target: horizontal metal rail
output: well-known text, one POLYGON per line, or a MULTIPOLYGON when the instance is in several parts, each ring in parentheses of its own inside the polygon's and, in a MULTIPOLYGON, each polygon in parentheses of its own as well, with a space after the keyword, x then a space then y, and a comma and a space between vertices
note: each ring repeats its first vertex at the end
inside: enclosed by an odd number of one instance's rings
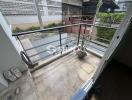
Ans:
POLYGON ((101 25, 103 26, 98 25, 94 24, 96 25, 93 24, 81 23, 77 24, 67 25, 55 27, 43 29, 31 31, 23 32, 19 33, 15 33, 11 36, 19 36, 23 35, 30 34, 38 32, 43 32, 53 30, 59 29, 57 30, 61 29, 74 26, 85 25, 89 26, 102 27, 113 29, 113 28, 116 29, 119 27, 113 27, 109 26, 111 27, 105 26, 101 25))
MULTIPOLYGON (((48 57, 53 55, 54 54, 49 54, 45 56, 38 59, 32 62, 35 63, 43 59, 46 59, 48 57)), ((59 53, 61 51, 55 51, 57 52, 53 52, 55 53, 59 53)), ((61 46, 59 45, 57 46, 55 47, 57 47, 61 46)), ((64 45, 63 43, 62 45, 64 45)), ((70 46, 72 46, 71 44, 70 46)), ((74 45, 74 44, 73 43, 73 45, 74 45)))
MULTIPOLYGON (((101 51, 101 52, 105 52, 105 51, 89 44, 88 42, 86 42, 87 45, 86 47, 88 46, 97 50, 101 51)), ((83 41, 79 41, 79 43, 83 41)), ((104 46, 103 47, 108 48, 104 46)), ((87 40, 86 40, 87 41, 87 40)))
POLYGON ((30 55, 29 56, 30 58, 38 55, 47 51, 48 50, 43 50, 45 51, 41 51, 37 53, 30 55))
POLYGON ((12 36, 17 36, 29 34, 38 32, 42 32, 52 30, 60 29, 68 27, 76 26, 81 25, 86 25, 84 23, 81 23, 77 24, 67 25, 55 27, 42 29, 31 31, 24 32, 18 33, 13 34, 12 36))
POLYGON ((102 52, 106 52, 105 51, 94 46, 90 45, 87 45, 92 48, 93 48, 102 52))
POLYGON ((84 16, 93 17, 93 15, 85 15, 76 14, 72 15, 64 15, 67 17, 74 17, 75 16, 80 17, 84 16))
POLYGON ((98 39, 103 40, 109 42, 111 41, 109 40, 104 38, 96 37, 98 39))
MULTIPOLYGON (((30 58, 38 55, 47 51, 48 50, 43 50, 45 51, 41 51, 32 55, 29 56, 30 58)), ((61 45, 58 45, 54 47, 59 47, 61 45)), ((70 42, 74 41, 76 40, 70 40, 70 42)), ((64 45, 68 43, 66 43, 61 44, 64 45)), ((58 41, 59 41, 59 40, 58 39, 58 41)), ((34 49, 34 48, 33 47, 33 49, 34 49)))
MULTIPOLYGON (((97 41, 91 40, 90 41, 90 42, 104 47, 107 48, 108 48, 108 45, 102 43, 97 41)), ((88 39, 88 41, 89 41, 89 40, 88 39)))
MULTIPOLYGON (((45 59, 50 56, 54 54, 49 54, 36 60, 33 62, 41 61, 39 60, 45 59)), ((98 50, 102 52, 104 52, 106 51, 95 47, 91 45, 87 45, 90 47, 98 50)), ((61 51, 59 51, 54 52, 57 53, 61 51)), ((61 45, 63 45, 67 44, 65 43, 63 44, 61 45)), ((75 45, 73 44, 69 46, 75 45)), ((56 46, 56 47, 60 47, 58 46, 60 45, 56 46)), ((81 42, 81 41, 80 40, 80 42, 81 42)), ((87 44, 88 44, 88 43, 87 42, 87 44)), ((46 49, 46 51, 47 51, 47 50, 46 49)), ((37 55, 38 55, 38 54, 37 53, 37 55)))
MULTIPOLYGON (((91 37, 97 39, 103 40, 109 42, 110 42, 110 40, 103 38, 101 38, 97 36, 91 35, 87 35, 86 41, 87 39, 87 38, 91 37)), ((84 36, 82 35, 79 37, 82 38, 84 36)))

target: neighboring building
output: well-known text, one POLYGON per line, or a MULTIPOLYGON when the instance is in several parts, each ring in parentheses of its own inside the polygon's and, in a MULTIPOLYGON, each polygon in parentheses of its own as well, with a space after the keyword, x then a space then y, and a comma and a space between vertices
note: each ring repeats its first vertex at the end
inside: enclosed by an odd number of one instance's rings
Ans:
MULTIPOLYGON (((83 0, 62 0, 62 21, 63 25, 68 25, 78 23, 80 23, 80 20, 77 21, 79 15, 80 17, 82 14, 82 6, 83 0)), ((65 31, 69 33, 77 33, 78 31, 78 27, 76 26, 77 27, 73 26, 75 27, 69 27, 65 28, 65 31)))
POLYGON ((117 12, 126 12, 127 10, 127 6, 129 2, 130 1, 124 0, 120 0, 117 2, 120 8, 121 9, 116 9, 117 12))
POLYGON ((62 7, 63 15, 78 15, 79 13, 79 16, 82 12, 82 0, 62 0, 62 7))
MULTIPOLYGON (((60 0, 36 0, 37 1, 38 1, 38 5, 43 25, 46 25, 52 23, 58 23, 63 22, 63 24, 69 24, 78 23, 82 21, 82 18, 84 22, 86 21, 92 23, 92 21, 94 18, 98 1, 98 0, 60 0), (83 17, 81 15, 88 16, 87 18, 83 17)), ((0 0, 0 10, 6 18, 10 24, 11 24, 13 29, 17 27, 23 28, 24 29, 33 26, 39 26, 40 21, 38 17, 37 9, 35 4, 35 0, 5 0, 0 0)), ((110 8, 113 13, 114 9, 119 8, 113 0, 103 0, 103 4, 100 10, 101 11, 106 11, 110 8)))
MULTIPOLYGON (((63 24, 66 25, 72 24, 83 23, 93 24, 97 8, 97 3, 98 5, 99 0, 63 0, 62 3, 62 14, 63 24)), ((114 0, 103 0, 103 4, 101 5, 100 10, 102 12, 108 12, 109 8, 110 10, 110 12, 114 12, 114 10, 119 8, 119 7, 114 0)), ((77 25, 75 28, 75 26, 72 28, 67 28, 67 31, 72 33, 76 33, 77 31, 78 29, 79 31, 79 27, 77 25)), ((88 28, 87 31, 88 34, 90 32, 88 28)))
POLYGON ((82 15, 82 2, 83 4, 82 0, 62 0, 62 13, 63 23, 65 24, 69 24, 68 20, 69 21, 72 19, 70 19, 74 14, 74 16, 77 15, 82 15))
MULTIPOLYGON (((39 26, 38 20, 36 7, 35 5, 35 1, 33 0, 0 0, 0 10, 6 18, 8 21, 12 26, 14 28, 16 27, 27 28, 31 26, 39 26)), ((37 0, 39 1, 38 4, 42 20, 44 25, 46 25, 52 23, 59 23, 61 21, 62 17, 62 11, 61 0, 37 0)))
MULTIPOLYGON (((94 15, 96 12, 98 1, 99 0, 91 0, 87 1, 85 0, 83 3, 83 14, 86 15, 94 15)), ((114 0, 103 0, 103 3, 101 7, 100 8, 100 12, 107 12, 108 10, 109 8, 111 12, 114 12, 115 9, 119 9, 119 7, 114 0)))
MULTIPOLYGON (((71 2, 70 0, 63 0, 62 12, 63 16, 63 22, 65 22, 65 20, 68 24, 71 23, 76 23, 81 22, 92 23, 94 19, 95 14, 97 9, 98 0, 75 0, 71 2), (69 22, 67 21, 68 19, 69 21, 69 22)), ((109 9, 111 11, 109 12, 113 12, 116 10, 114 9, 119 9, 119 7, 114 0, 103 0, 103 3, 100 9, 100 12, 108 12, 109 9)))
MULTIPOLYGON (((82 11, 83 15, 87 16, 87 19, 90 20, 94 20, 94 15, 95 17, 98 2, 98 0, 84 0, 83 5, 83 13, 82 11)), ((103 3, 101 7, 100 8, 100 12, 108 12, 108 10, 111 10, 109 12, 114 12, 115 9, 119 9, 119 7, 114 0, 103 0, 103 3)))
POLYGON ((100 9, 100 12, 109 12, 110 9, 110 12, 113 12, 117 9, 119 9, 119 7, 117 3, 116 4, 115 0, 103 0, 103 3, 100 9))

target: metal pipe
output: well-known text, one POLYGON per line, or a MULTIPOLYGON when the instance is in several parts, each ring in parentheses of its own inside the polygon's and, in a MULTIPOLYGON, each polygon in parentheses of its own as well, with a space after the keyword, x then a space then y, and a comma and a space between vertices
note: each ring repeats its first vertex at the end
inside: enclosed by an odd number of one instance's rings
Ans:
POLYGON ((77 46, 78 45, 79 45, 80 36, 81 32, 81 24, 80 26, 78 36, 77 46))
MULTIPOLYGON (((32 49, 41 47, 45 45, 59 41, 60 40, 57 40, 53 41, 46 43, 36 46, 26 49, 24 50, 28 51, 32 49)), ((67 38, 62 38, 62 40, 66 39, 67 38)))
MULTIPOLYGON (((17 36, 29 34, 38 32, 42 32, 52 30, 57 30, 63 28, 74 26, 77 26, 85 23, 80 23, 78 24, 67 25, 55 27, 50 28, 42 29, 31 31, 24 32, 18 33, 13 34, 12 36, 17 36)), ((92 25, 92 24, 91 23, 91 25, 92 25)))
MULTIPOLYGON (((37 53, 33 54, 29 56, 30 58, 38 55, 47 51, 48 50, 43 50, 45 51, 41 51, 37 53)), ((56 46, 54 47, 59 47, 60 45, 60 44, 56 46)), ((76 40, 72 40, 69 42, 71 42, 76 40)), ((61 44, 63 45, 67 44, 65 43, 61 44)))
POLYGON ((63 50, 62 49, 62 39, 60 38, 62 38, 61 34, 61 30, 59 28, 59 35, 60 47, 61 53, 61 55, 63 50))
POLYGON ((78 23, 80 24, 76 24, 68 25, 60 26, 56 27, 43 29, 31 31, 24 32, 18 33, 13 34, 12 36, 17 36, 29 34, 38 32, 42 32, 46 31, 59 29, 73 26, 85 25, 86 24, 88 26, 103 27, 113 29, 117 29, 119 27, 113 27, 103 26, 90 24, 84 23, 78 23))
POLYGON ((85 26, 84 33, 83 34, 82 45, 82 50, 84 46, 85 37, 86 29, 86 24, 85 26))

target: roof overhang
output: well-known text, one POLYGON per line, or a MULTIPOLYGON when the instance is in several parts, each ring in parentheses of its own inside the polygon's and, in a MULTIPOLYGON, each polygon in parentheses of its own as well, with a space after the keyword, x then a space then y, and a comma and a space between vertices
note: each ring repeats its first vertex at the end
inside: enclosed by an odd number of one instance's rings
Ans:
POLYGON ((117 3, 113 0, 103 0, 103 4, 108 6, 111 7, 116 8, 114 9, 119 9, 119 7, 117 3))
POLYGON ((132 0, 119 0, 118 4, 119 3, 132 3, 132 0))
MULTIPOLYGON (((113 8, 118 9, 119 9, 119 7, 117 3, 113 0, 101 0, 103 1, 103 5, 106 5, 113 8)), ((95 0, 83 0, 84 3, 97 3, 99 1, 95 0)))

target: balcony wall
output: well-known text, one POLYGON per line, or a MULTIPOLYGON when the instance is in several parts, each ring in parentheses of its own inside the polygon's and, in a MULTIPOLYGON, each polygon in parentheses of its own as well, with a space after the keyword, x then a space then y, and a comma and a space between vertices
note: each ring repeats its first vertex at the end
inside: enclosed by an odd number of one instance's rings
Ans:
POLYGON ((0 92, 3 88, 5 84, 7 86, 6 82, 3 77, 2 75, 4 71, 8 70, 12 67, 16 67, 20 69, 22 71, 23 71, 27 70, 27 66, 23 63, 19 54, 22 49, 14 37, 12 37, 12 33, 9 27, 1 13, 0 14, 0 73, 1 71, 0 80, 0 92))

